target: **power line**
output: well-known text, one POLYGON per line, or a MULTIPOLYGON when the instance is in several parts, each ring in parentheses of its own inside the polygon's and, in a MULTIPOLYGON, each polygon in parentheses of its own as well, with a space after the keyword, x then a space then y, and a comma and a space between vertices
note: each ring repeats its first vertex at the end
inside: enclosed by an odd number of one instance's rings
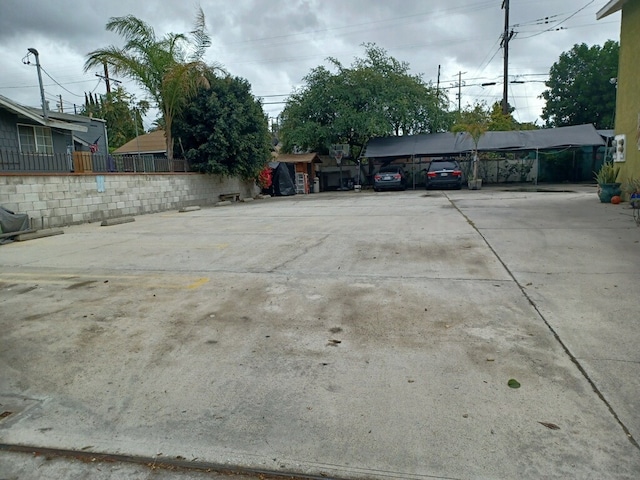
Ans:
MULTIPOLYGON (((58 86, 70 94, 83 99, 83 95, 79 95, 72 92, 62 85, 56 80, 41 66, 42 71, 58 86)), ((97 84, 94 90, 94 92, 97 87, 97 84)), ((98 85, 100 81, 99 79, 98 83, 98 85)))
POLYGON ((580 12, 584 10, 596 0, 591 0, 586 4, 582 7, 577 10, 566 18, 558 23, 553 27, 529 36, 523 37, 520 39, 526 39, 535 37, 547 32, 557 30, 559 26, 560 26, 567 21, 575 16, 580 12))
MULTIPOLYGON (((17 85, 13 86, 0 86, 0 89, 14 89, 33 88, 37 88, 40 86, 38 85, 17 85)), ((85 83, 96 81, 92 77, 92 79, 69 82, 63 82, 62 85, 67 85, 85 83)), ((43 84, 43 86, 48 87, 50 86, 59 85, 58 83, 51 83, 49 84, 43 84)))

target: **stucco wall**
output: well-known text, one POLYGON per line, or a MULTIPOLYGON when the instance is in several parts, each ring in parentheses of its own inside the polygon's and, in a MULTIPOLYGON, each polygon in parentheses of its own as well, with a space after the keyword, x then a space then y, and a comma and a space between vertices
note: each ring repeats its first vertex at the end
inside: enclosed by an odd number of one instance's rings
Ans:
POLYGON ((32 219, 34 228, 58 227, 130 215, 137 215, 177 209, 195 205, 211 205, 219 201, 219 194, 240 192, 242 198, 253 197, 258 191, 252 182, 246 182, 239 179, 191 173, 187 174, 151 174, 69 175, 0 175, 0 205, 17 213, 27 213, 32 219))
POLYGON ((615 128, 616 134, 625 134, 627 146, 626 151, 626 161, 620 164, 621 170, 619 177, 620 182, 632 178, 640 179, 640 151, 638 146, 640 130, 640 59, 640 0, 633 0, 626 3, 623 7, 620 44, 620 50, 616 118, 616 124, 615 128))

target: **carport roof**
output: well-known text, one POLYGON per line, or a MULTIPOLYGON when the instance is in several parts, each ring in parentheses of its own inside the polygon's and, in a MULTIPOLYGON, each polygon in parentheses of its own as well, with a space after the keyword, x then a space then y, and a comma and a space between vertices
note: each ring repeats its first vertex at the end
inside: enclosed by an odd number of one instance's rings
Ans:
MULTIPOLYGON (((490 130, 481 136, 478 146, 479 151, 512 151, 543 150, 587 146, 600 146, 605 144, 603 139, 592 124, 535 130, 498 132, 490 130)), ((472 138, 465 132, 459 133, 448 133, 426 134, 396 137, 381 137, 370 140, 366 147, 364 156, 368 158, 377 158, 392 157, 399 158, 413 156, 436 156, 453 155, 474 151, 474 144, 472 138)))

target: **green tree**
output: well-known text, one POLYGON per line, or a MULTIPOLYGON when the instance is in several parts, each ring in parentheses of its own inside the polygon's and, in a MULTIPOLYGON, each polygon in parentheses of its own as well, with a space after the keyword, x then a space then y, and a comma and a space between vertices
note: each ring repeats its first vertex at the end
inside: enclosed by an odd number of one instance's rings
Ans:
POLYGON ((502 106, 499 102, 493 103, 493 105, 489 114, 488 129, 490 131, 511 131, 519 129, 519 124, 510 113, 505 115, 502 110, 502 106))
POLYGON ((204 172, 233 176, 239 176, 247 179, 255 177, 271 156, 271 135, 268 128, 268 121, 261 104, 251 93, 251 87, 247 80, 237 77, 228 76, 220 78, 209 72, 208 76, 209 88, 201 88, 186 106, 181 117, 177 118, 174 125, 177 142, 176 149, 196 168, 204 172))
POLYGON ((452 128, 452 132, 461 133, 469 136, 472 140, 474 144, 473 170, 472 181, 478 180, 478 146, 480 139, 485 132, 489 130, 489 126, 491 121, 491 114, 484 103, 477 103, 472 107, 467 109, 459 113, 456 121, 452 128))
POLYGON ((111 92, 103 96, 97 101, 90 96, 86 98, 84 106, 80 113, 84 115, 91 115, 96 118, 100 118, 106 121, 107 129, 109 136, 109 146, 110 150, 114 150, 136 137, 136 134, 142 134, 144 131, 142 120, 142 116, 149 110, 149 103, 144 100, 136 102, 133 97, 124 88, 118 87, 111 92))
POLYGON ((203 73, 209 69, 202 59, 206 50, 211 44, 210 38, 206 32, 204 13, 199 9, 196 18, 194 29, 188 35, 170 33, 159 39, 150 25, 132 15, 110 18, 105 28, 122 36, 126 42, 123 48, 111 46, 90 52, 84 66, 85 71, 104 64, 110 65, 113 72, 133 79, 148 93, 162 114, 162 119, 164 123, 168 158, 173 159, 173 146, 172 127, 173 121, 181 112, 188 99, 196 92, 198 87, 206 84, 206 78, 203 73))
POLYGON ((546 122, 547 126, 554 127, 592 123, 599 129, 613 128, 616 96, 616 88, 609 81, 618 75, 619 43, 609 39, 602 47, 596 45, 589 48, 586 44, 577 44, 568 52, 562 53, 558 61, 551 67, 549 80, 545 83, 548 88, 541 94, 546 103, 541 116, 546 122))
POLYGON ((473 180, 478 179, 478 146, 480 139, 485 132, 490 131, 503 131, 530 130, 538 128, 532 123, 518 123, 510 113, 506 115, 502 113, 502 107, 500 102, 495 102, 490 109, 485 102, 480 102, 468 106, 460 112, 455 114, 455 120, 453 125, 451 131, 457 133, 463 133, 469 136, 474 142, 473 180))
POLYGON ((418 76, 409 74, 409 65, 393 58, 383 49, 371 44, 365 44, 365 57, 358 59, 348 68, 335 59, 328 59, 331 68, 319 66, 311 70, 304 80, 305 85, 290 96, 283 111, 280 132, 284 151, 289 152, 297 148, 326 153, 332 143, 349 144, 355 157, 370 138, 377 136, 402 135, 435 131, 448 127, 449 118, 445 107, 448 103, 444 94, 436 95, 435 89, 418 76))
POLYGON ((489 108, 485 102, 478 102, 473 105, 469 105, 461 111, 453 114, 454 118, 452 131, 465 131, 460 129, 459 125, 480 124, 485 124, 487 131, 503 131, 530 130, 538 128, 535 124, 526 122, 522 123, 515 120, 512 115, 514 109, 510 106, 510 113, 506 115, 502 113, 502 106, 500 102, 496 102, 489 108))

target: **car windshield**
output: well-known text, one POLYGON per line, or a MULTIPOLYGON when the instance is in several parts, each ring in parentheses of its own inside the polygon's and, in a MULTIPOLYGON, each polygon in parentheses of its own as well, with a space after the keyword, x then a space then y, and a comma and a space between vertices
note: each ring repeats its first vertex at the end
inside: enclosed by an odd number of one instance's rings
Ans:
POLYGON ((436 162, 432 162, 429 169, 432 171, 435 170, 454 170, 459 169, 458 165, 454 162, 443 161, 440 161, 436 162))
POLYGON ((379 173, 399 173, 400 169, 399 167, 384 167, 379 170, 379 173))

